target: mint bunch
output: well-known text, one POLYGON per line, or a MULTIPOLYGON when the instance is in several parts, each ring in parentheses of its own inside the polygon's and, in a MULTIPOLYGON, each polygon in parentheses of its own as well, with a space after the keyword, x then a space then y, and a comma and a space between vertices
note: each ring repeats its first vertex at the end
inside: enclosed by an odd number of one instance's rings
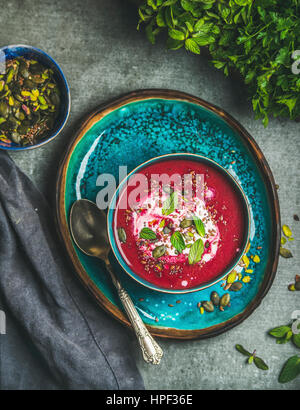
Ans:
POLYGON ((300 115, 300 76, 292 72, 293 62, 300 70, 300 59, 298 64, 293 53, 300 48, 300 0, 255 0, 175 0, 140 0, 138 29, 144 23, 147 37, 153 45, 157 36, 162 32, 167 33, 167 47, 174 50, 184 47, 189 51, 199 55, 203 47, 209 50, 212 64, 226 75, 231 71, 239 73, 248 88, 256 118, 261 118, 266 127, 270 116, 297 119, 300 115))

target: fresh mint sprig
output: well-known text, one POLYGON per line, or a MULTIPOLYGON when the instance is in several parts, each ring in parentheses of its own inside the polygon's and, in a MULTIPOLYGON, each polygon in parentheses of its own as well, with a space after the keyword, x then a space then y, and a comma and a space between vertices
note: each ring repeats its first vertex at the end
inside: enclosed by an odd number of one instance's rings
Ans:
POLYGON ((226 76, 232 71, 239 74, 248 88, 249 95, 256 118, 261 118, 264 125, 268 125, 270 116, 278 117, 300 118, 300 77, 292 72, 292 63, 299 65, 292 57, 294 50, 300 50, 300 22, 299 13, 300 7, 299 0, 280 0, 276 1, 256 0, 233 0, 229 1, 209 0, 140 0, 138 9, 139 17, 138 29, 142 23, 146 28, 146 34, 150 42, 154 44, 158 35, 164 31, 167 35, 167 47, 174 50, 184 47, 189 51, 198 55, 204 47, 210 52, 212 66, 223 71, 226 76))
POLYGON ((248 352, 242 345, 237 344, 235 347, 236 347, 236 350, 245 356, 247 356, 247 363, 250 364, 254 363, 256 367, 260 369, 261 370, 267 371, 269 368, 267 364, 261 358, 256 355, 256 350, 253 351, 253 353, 248 352))

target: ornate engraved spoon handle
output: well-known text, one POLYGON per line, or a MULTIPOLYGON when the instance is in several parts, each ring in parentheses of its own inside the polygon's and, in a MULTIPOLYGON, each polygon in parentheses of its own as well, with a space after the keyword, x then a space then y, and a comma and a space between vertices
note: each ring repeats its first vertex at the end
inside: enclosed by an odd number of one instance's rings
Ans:
POLYGON ((112 278, 112 280, 118 292, 118 294, 125 310, 132 325, 138 339, 142 352, 144 360, 148 363, 155 364, 159 364, 163 355, 163 352, 161 348, 153 338, 146 327, 142 320, 133 303, 132 300, 126 290, 124 289, 115 275, 109 262, 106 265, 109 272, 112 278))

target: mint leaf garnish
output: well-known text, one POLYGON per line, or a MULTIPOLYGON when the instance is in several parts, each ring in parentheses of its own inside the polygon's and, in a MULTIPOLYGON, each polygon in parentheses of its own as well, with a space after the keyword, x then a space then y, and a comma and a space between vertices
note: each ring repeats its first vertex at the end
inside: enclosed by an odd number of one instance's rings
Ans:
POLYGON ((157 237, 154 231, 153 231, 149 228, 146 227, 142 229, 140 233, 140 238, 151 240, 153 240, 157 238, 157 237))
POLYGON ((204 224, 200 218, 194 215, 193 218, 194 223, 197 231, 200 236, 203 237, 205 236, 205 228, 204 224))
POLYGON ((195 242, 194 242, 190 249, 188 260, 189 264, 193 264, 198 263, 201 259, 204 249, 203 241, 200 239, 199 239, 195 242))
POLYGON ((163 205, 162 212, 163 215, 169 215, 173 212, 174 212, 178 204, 178 193, 176 192, 172 192, 169 197, 165 200, 163 205))
POLYGON ((171 243, 174 247, 179 253, 183 253, 182 252, 186 247, 184 239, 182 235, 179 231, 177 231, 173 233, 170 240, 171 240, 171 243))

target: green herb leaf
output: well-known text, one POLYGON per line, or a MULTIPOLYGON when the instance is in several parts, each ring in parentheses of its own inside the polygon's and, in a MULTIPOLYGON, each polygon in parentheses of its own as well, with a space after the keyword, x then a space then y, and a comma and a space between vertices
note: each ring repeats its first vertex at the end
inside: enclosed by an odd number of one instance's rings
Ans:
POLYGON ((186 49, 196 54, 200 54, 200 49, 197 43, 194 39, 190 38, 189 38, 185 40, 185 45, 186 49))
POLYGON ((175 40, 184 40, 185 38, 185 34, 181 31, 174 29, 170 29, 169 32, 169 36, 175 40))
POLYGON ((268 365, 260 358, 258 357, 254 357, 254 362, 257 368, 258 368, 265 371, 269 369, 268 365))
POLYGON ((235 347, 237 351, 246 356, 250 357, 251 355, 251 353, 246 350, 242 345, 238 344, 236 344, 235 347))
POLYGON ((198 263, 201 259, 204 249, 204 245, 202 240, 200 239, 199 239, 195 242, 194 242, 190 249, 189 255, 188 257, 188 261, 190 265, 193 264, 198 263))
POLYGON ((165 226, 166 220, 164 219, 163 218, 159 224, 159 227, 162 228, 165 226))
POLYGON ((252 364, 254 359, 254 357, 255 356, 251 355, 248 360, 248 364, 252 364))
MULTIPOLYGON (((299 348, 300 348, 300 333, 296 334, 295 332, 292 337, 292 340, 295 346, 299 348)), ((299 329, 300 331, 300 322, 297 327, 297 329, 299 329)))
POLYGON ((270 116, 296 118, 300 117, 300 81, 298 76, 291 72, 294 68, 298 71, 299 63, 297 58, 292 58, 293 50, 299 49, 297 41, 300 37, 299 0, 278 0, 277 2, 268 0, 257 1, 249 0, 233 0, 229 2, 212 0, 139 0, 139 24, 147 24, 146 35, 153 44, 161 29, 167 33, 167 44, 169 48, 176 50, 184 45, 189 51, 199 54, 202 47, 206 47, 209 51, 213 64, 226 75, 230 72, 238 72, 244 80, 247 85, 255 114, 255 118, 260 118, 266 127, 270 116))
POLYGON ((139 236, 140 236, 140 238, 151 240, 155 240, 157 237, 157 236, 154 231, 149 228, 146 227, 142 229, 139 236))
POLYGON ((289 382, 293 380, 299 375, 300 375, 300 357, 296 355, 291 357, 290 357, 285 364, 280 374, 278 379, 280 383, 285 383, 289 382))
POLYGON ((298 334, 294 334, 292 339, 294 344, 296 344, 294 345, 300 349, 300 333, 298 334))
POLYGON ((182 47, 183 47, 184 43, 184 41, 176 40, 173 39, 169 37, 167 40, 167 48, 172 50, 176 50, 182 47))
POLYGON ((279 326, 269 331, 269 334, 274 337, 279 338, 281 338, 285 336, 291 329, 289 326, 279 326))
POLYGON ((205 236, 205 228, 204 224, 200 218, 194 215, 193 218, 194 223, 197 231, 200 236, 203 237, 205 236))
POLYGON ((179 253, 183 253, 181 252, 186 248, 184 239, 182 235, 179 231, 177 231, 173 233, 171 237, 171 243, 174 247, 179 253))
POLYGON ((163 215, 169 215, 173 212, 174 212, 178 204, 178 193, 174 191, 170 195, 165 201, 163 205, 162 212, 163 215))
POLYGON ((150 23, 146 26, 145 32, 148 39, 152 44, 155 44, 155 37, 153 28, 155 23, 156 22, 152 19, 150 23))

